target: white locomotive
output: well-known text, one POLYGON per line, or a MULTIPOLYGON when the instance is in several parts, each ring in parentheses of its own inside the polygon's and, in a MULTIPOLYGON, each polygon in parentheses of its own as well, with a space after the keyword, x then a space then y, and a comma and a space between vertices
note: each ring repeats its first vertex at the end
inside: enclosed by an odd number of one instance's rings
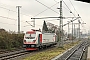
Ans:
POLYGON ((34 30, 30 31, 27 31, 24 36, 23 45, 24 48, 26 48, 26 50, 37 50, 37 49, 49 46, 55 45, 56 43, 56 34, 54 33, 43 33, 38 30, 34 30))

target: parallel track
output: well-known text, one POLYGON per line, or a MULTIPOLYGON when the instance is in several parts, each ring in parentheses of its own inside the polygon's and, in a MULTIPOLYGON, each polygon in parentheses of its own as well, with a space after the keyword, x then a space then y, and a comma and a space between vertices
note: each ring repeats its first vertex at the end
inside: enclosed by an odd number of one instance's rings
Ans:
POLYGON ((60 57, 56 59, 59 60, 82 60, 83 52, 84 54, 85 50, 89 44, 88 41, 85 41, 81 43, 75 47, 68 51, 60 57))

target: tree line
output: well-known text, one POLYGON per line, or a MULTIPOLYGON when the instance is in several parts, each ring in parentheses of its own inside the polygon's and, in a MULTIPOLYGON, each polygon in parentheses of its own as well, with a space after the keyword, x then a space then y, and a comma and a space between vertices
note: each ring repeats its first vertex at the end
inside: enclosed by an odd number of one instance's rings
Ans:
MULTIPOLYGON (((56 33, 57 37, 57 43, 60 39, 60 36, 64 36, 64 39, 66 35, 64 30, 62 31, 60 31, 58 27, 54 26, 48 26, 52 28, 48 28, 46 22, 44 21, 43 23, 42 32, 47 32, 56 33)), ((67 34, 67 38, 70 40, 72 40, 76 38, 75 36, 72 36, 72 34, 67 34)))

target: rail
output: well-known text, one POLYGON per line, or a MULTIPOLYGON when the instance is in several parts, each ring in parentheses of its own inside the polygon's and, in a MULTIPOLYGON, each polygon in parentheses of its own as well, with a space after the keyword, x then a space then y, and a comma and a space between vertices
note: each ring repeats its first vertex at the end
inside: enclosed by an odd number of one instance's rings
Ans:
POLYGON ((65 60, 69 60, 69 59, 73 60, 74 59, 82 60, 82 57, 86 48, 88 45, 88 44, 89 43, 85 42, 83 43, 78 47, 70 54, 69 53, 69 57, 68 55, 66 59, 65 57, 65 60))
POLYGON ((9 59, 20 56, 26 54, 27 54, 29 53, 25 51, 27 50, 21 50, 22 51, 9 52, 11 53, 0 54, 0 60, 5 60, 9 59))
POLYGON ((57 60, 82 60, 84 53, 86 50, 86 49, 90 43, 89 44, 88 40, 82 40, 81 43, 80 43, 72 48, 68 50, 66 51, 68 52, 66 52, 60 56, 52 59, 52 60, 56 59, 57 60))

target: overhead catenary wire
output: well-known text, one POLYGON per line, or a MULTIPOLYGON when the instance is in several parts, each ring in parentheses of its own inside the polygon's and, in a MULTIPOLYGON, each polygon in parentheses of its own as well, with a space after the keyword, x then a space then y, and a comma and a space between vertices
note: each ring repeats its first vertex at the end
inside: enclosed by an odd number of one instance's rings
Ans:
POLYGON ((65 2, 65 1, 62 0, 63 2, 70 11, 70 13, 71 13, 75 16, 73 17, 77 17, 75 15, 67 5, 65 2))
POLYGON ((71 21, 63 25, 64 26, 65 26, 71 22, 72 22, 78 19, 79 17, 78 18, 71 20, 69 20, 71 21))
POLYGON ((3 16, 0 16, 2 18, 4 18, 12 20, 17 21, 17 19, 15 19, 3 16))
MULTIPOLYGON (((80 18, 80 13, 79 15, 73 4, 71 1, 72 0, 69 0, 74 9, 80 18)), ((84 22, 81 17, 80 19, 84 22)), ((83 28, 83 24, 81 24, 82 26, 83 28)))
MULTIPOLYGON (((58 19, 50 19, 45 22, 48 22, 48 21, 55 21, 55 20, 58 21, 58 19)), ((26 25, 22 27, 33 26, 29 23, 29 25, 26 25)), ((42 26, 42 25, 34 24, 38 26, 42 26)), ((26 22, 31 22, 31 21, 26 21, 26 22)), ((49 22, 50 23, 53 24, 53 23, 49 22)), ((44 21, 44 20, 43 20, 44 21)), ((55 25, 55 24, 54 25, 55 25)))
MULTIPOLYGON (((80 15, 75 8, 72 2, 70 1, 72 0, 69 0, 74 9, 80 18, 80 15)), ((83 22, 82 18, 81 19, 83 22)))
MULTIPOLYGON (((0 16, 2 18, 9 19, 10 20, 17 21, 17 19, 12 18, 4 16, 0 16)), ((26 22, 20 21, 24 23, 26 22)))
POLYGON ((56 13, 59 14, 59 13, 49 7, 37 0, 34 1, 36 1, 42 5, 46 7, 56 13))
POLYGON ((0 6, 0 8, 7 10, 14 12, 18 13, 16 11, 3 7, 0 6))
MULTIPOLYGON (((22 26, 25 27, 30 26, 32 25, 24 25, 26 26, 22 26)), ((39 26, 43 26, 41 25, 35 24, 35 25, 39 26)))
MULTIPOLYGON (((12 18, 4 16, 0 16, 2 18, 9 19, 10 20, 17 21, 17 19, 12 18)), ((4 8, 5 7, 0 7, 1 8, 2 8, 9 11, 16 12, 17 14, 17 12, 10 9, 4 8)), ((14 24, 3 23, 1 22, 3 24, 14 25, 14 24)), ((22 21, 20 22, 27 23, 23 21, 22 21)), ((20 12, 20 14, 21 14, 21 13, 20 12)))
POLYGON ((56 0, 53 1, 58 2, 56 0))
MULTIPOLYGON (((70 12, 70 10, 69 10, 63 6, 64 8, 70 12)), ((56 2, 59 2, 55 0, 53 0, 56 2)))
MULTIPOLYGON (((0 6, 0 8, 5 9, 9 11, 15 12, 18 13, 18 12, 7 8, 3 7, 0 6)), ((0 17, 9 19, 14 20, 16 21, 17 19, 10 18, 8 17, 0 16, 0 17)), ((41 12, 34 16, 34 17, 46 11, 47 10, 49 9, 45 9, 45 10, 41 12)), ((50 8, 54 6, 60 2, 57 2, 57 3, 53 5, 50 7, 48 8, 50 8)), ((21 13, 19 13, 24 15, 26 14, 21 13)), ((20 21, 24 23, 26 22, 20 21)), ((25 15, 27 16, 29 16, 29 15, 25 15)), ((32 16, 30 16, 30 17, 31 17, 32 16)))
MULTIPOLYGON (((47 7, 47 9, 44 10, 34 16, 35 17, 39 15, 49 9, 47 7)), ((60 2, 56 2, 56 4, 55 4, 50 7, 49 8, 51 8, 59 3, 60 2)))
MULTIPOLYGON (((47 6, 40 2, 36 0, 38 2, 48 8, 47 6)), ((75 16, 71 11, 69 8, 68 8, 73 15, 75 16)), ((64 2, 67 7, 68 7, 65 2, 64 2)), ((56 0, 53 1, 58 2, 56 0)), ((50 9, 50 8, 49 7, 49 9, 50 9)))
POLYGON ((64 8, 70 12, 71 11, 66 8, 67 7, 62 6, 64 8))
POLYGON ((2 24, 13 25, 17 26, 15 25, 17 24, 12 24, 0 22, 2 24))
MULTIPOLYGON (((65 2, 62 0, 67 7, 74 16, 76 15, 73 13, 72 12, 65 2)), ((77 13, 80 18, 80 13, 79 15, 71 1, 69 0, 72 5, 74 9, 77 13)), ((83 21, 81 17, 80 19, 83 21)), ((81 23, 81 25, 82 25, 82 24, 81 23)))
MULTIPOLYGON (((80 15, 75 8, 72 2, 70 1, 72 0, 69 0, 74 9, 80 18, 80 15)), ((81 19, 83 22, 82 18, 81 19)))
POLYGON ((71 4, 76 12, 78 15, 78 13, 73 4, 71 1, 72 0, 69 0, 71 4))
MULTIPOLYGON (((3 7, 0 6, 0 8, 10 11, 17 13, 18 13, 18 12, 7 8, 3 7)), ((20 14, 31 17, 30 15, 27 15, 23 13, 20 13, 20 14)))
MULTIPOLYGON (((16 11, 11 10, 14 12, 16 11)), ((3 9, 5 9, 4 7, 3 9)), ((11 11, 10 9, 9 11, 11 11)), ((12 18, 11 20, 13 20, 12 18)), ((57 0, 55 0, 55 1, 56 1, 57 0)), ((8 19, 8 18, 7 17, 7 19, 8 19)))
MULTIPOLYGON (((62 0, 66 6, 67 7, 66 9, 63 5, 63 7, 75 16, 76 17, 75 15, 67 5, 65 2, 65 1, 62 0), (67 8, 68 8, 69 9, 67 9, 67 8)), ((58 2, 56 0, 53 1, 58 2)), ((73 9, 77 10, 75 8, 73 9)), ((74 6, 73 5, 73 7, 74 7, 74 6)), ((78 11, 76 11, 76 12, 77 12, 78 11)), ((79 15, 79 17, 80 17, 80 16, 79 15)))
MULTIPOLYGON (((62 0, 67 7, 70 11, 70 13, 71 13, 75 16, 74 12, 73 14, 72 12, 63 0, 62 0)), ((36 0, 38 2, 46 7, 47 7, 47 6, 40 2, 36 0)), ((53 0, 56 2, 58 1, 53 0)), ((50 9, 50 8, 49 7, 49 9, 50 9)))
MULTIPOLYGON (((18 26, 16 24, 12 24, 1 22, 0 23, 1 24, 3 24, 13 26, 18 26)), ((23 27, 25 26, 20 26, 23 27)))
MULTIPOLYGON (((37 16, 42 13, 49 9, 50 9, 54 6, 58 4, 60 2, 56 2, 56 4, 55 4, 50 7, 49 7, 41 12, 35 15, 34 17, 37 16)), ((47 21, 51 21, 53 20, 49 20, 47 21)), ((54 20, 55 20, 55 19, 54 18, 54 20)), ((40 25, 39 24, 39 26, 40 26, 40 25)))
MULTIPOLYGON (((17 13, 18 13, 18 12, 7 8, 3 7, 0 6, 0 8, 10 11, 17 13)), ((3 16, 0 16, 0 17, 9 19, 14 20, 18 20, 16 19, 15 19, 3 16)), ((21 13, 20 14, 24 15, 26 14, 21 13)), ((27 15, 25 15, 30 17, 32 16, 27 15)), ((24 23, 26 22, 22 21, 20 21, 24 23)))
MULTIPOLYGON (((0 16, 0 18, 2 18, 10 20, 17 21, 17 19, 12 18, 5 16, 0 16)), ((0 6, 0 8, 10 11, 17 13, 16 11, 3 7, 0 6)), ((0 21, 1 24, 5 24, 9 25, 13 26, 11 25, 18 26, 16 24, 12 24, 1 22, 0 21)), ((24 23, 26 22, 22 21, 20 21, 24 23)), ((23 26, 22 25, 22 27, 23 27, 23 26)))
MULTIPOLYGON (((9 18, 11 17, 0 16, 0 17, 12 20, 17 21, 17 19, 9 18)), ((7 8, 1 7, 0 8, 5 9, 9 11, 16 12, 17 14, 17 12, 7 8)), ((4 24, 8 24, 9 23, 2 23, 4 24)), ((16 25, 14 24, 9 24, 11 25, 16 25)), ((57 4, 56 2, 55 6, 57 4)), ((51 6, 52 7, 55 5, 51 6)), ((20 12, 20 14, 21 14, 21 13, 20 12)))

